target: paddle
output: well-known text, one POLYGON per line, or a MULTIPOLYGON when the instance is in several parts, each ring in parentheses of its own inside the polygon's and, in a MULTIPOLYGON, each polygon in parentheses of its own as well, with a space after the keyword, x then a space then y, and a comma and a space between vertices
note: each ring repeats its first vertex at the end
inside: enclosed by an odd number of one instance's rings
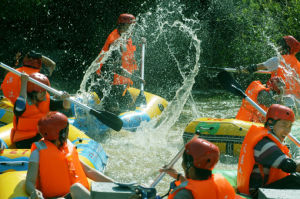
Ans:
MULTIPOLYGON (((123 124, 122 120, 116 115, 107 111, 98 111, 89 107, 86 105, 79 102, 72 98, 68 98, 69 101, 77 105, 86 110, 91 114, 93 115, 100 121, 107 126, 111 128, 116 131, 118 131, 122 128, 123 124)), ((63 92, 62 91, 58 91, 34 79, 29 77, 29 81, 37 85, 58 96, 62 96, 63 92)), ((19 76, 21 76, 21 72, 18 71, 5 64, 0 62, 0 67, 1 67, 19 76)))
MULTIPOLYGON (((136 103, 135 101, 136 106, 140 106, 145 105, 147 104, 145 95, 144 94, 144 84, 145 83, 141 82, 141 87, 140 92, 136 100, 136 103)), ((142 41, 142 45, 141 62, 141 79, 145 80, 144 79, 144 64, 145 52, 145 48, 146 40, 143 36, 142 41)))
POLYGON ((224 70, 228 72, 247 73, 249 73, 248 69, 249 70, 255 70, 252 72, 262 74, 271 74, 271 71, 275 71, 277 70, 280 63, 280 61, 278 57, 273 57, 271 58, 270 58, 264 62, 258 64, 247 66, 241 66, 237 67, 240 69, 233 68, 229 68, 225 67, 224 68, 214 67, 208 67, 208 69, 219 70, 224 70))
MULTIPOLYGON (((223 70, 224 70, 228 72, 238 73, 242 73, 249 74, 249 72, 247 72, 247 71, 234 68, 230 68, 224 67, 225 68, 213 67, 206 67, 206 68, 214 70, 220 70, 218 71, 223 70)), ((259 71, 255 71, 254 73, 263 74, 271 74, 271 72, 270 71, 262 70, 257 70, 259 71)))
MULTIPOLYGON (((169 163, 166 167, 166 169, 169 169, 174 166, 174 165, 183 154, 185 149, 185 147, 184 145, 181 149, 169 163)), ((165 172, 161 172, 152 183, 150 186, 152 188, 154 188, 160 181, 165 175, 166 174, 165 172)), ((193 139, 193 138, 198 136, 198 134, 195 134, 192 139, 193 139)))
MULTIPOLYGON (((238 95, 244 98, 252 105, 262 114, 265 116, 266 116, 266 112, 256 103, 250 98, 246 95, 246 93, 242 91, 241 87, 233 78, 230 73, 224 70, 219 73, 218 74, 218 78, 220 82, 223 86, 226 89, 236 95, 238 95)), ((289 134, 286 136, 299 147, 300 147, 300 143, 293 135, 289 134)))

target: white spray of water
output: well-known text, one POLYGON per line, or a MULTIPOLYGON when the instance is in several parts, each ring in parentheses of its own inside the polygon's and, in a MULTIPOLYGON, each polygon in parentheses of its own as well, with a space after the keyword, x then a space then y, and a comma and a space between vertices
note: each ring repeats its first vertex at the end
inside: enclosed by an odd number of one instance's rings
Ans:
MULTIPOLYGON (((185 18, 182 12, 181 5, 176 2, 171 2, 166 6, 162 2, 155 9, 149 11, 143 15, 137 16, 138 22, 136 25, 133 37, 138 40, 143 36, 147 38, 148 46, 153 45, 160 45, 162 42, 167 48, 167 56, 173 60, 183 80, 182 84, 177 90, 175 95, 159 119, 151 121, 148 123, 143 123, 139 129, 134 133, 125 131, 117 132, 109 132, 109 135, 101 136, 97 139, 103 144, 104 148, 110 157, 109 164, 106 171, 108 175, 120 181, 137 181, 149 185, 154 178, 159 174, 158 169, 169 162, 182 146, 182 134, 186 124, 180 127, 174 127, 188 99, 192 99, 191 92, 197 74, 199 69, 200 49, 200 39, 196 36, 200 26, 200 22, 185 18), (186 47, 184 56, 188 59, 179 59, 176 54, 177 42, 181 42, 181 40, 186 40, 190 44, 186 47), (170 34, 179 35, 179 40, 170 40, 170 34), (185 73, 181 70, 185 68, 185 73), (151 20, 154 16, 155 20, 151 20)), ((98 56, 86 73, 85 80, 92 73, 98 69, 98 56)), ((166 177, 158 186, 164 193, 168 188, 170 178, 166 177)), ((81 85, 81 90, 87 90, 85 87, 87 81, 83 81, 81 85)), ((148 55, 153 53, 146 50, 148 55)), ((164 61, 164 56, 159 58, 164 61)), ((151 67, 145 63, 145 67, 151 67)), ((107 52, 106 56, 110 56, 107 52)), ((159 78, 158 76, 153 78, 159 78)))

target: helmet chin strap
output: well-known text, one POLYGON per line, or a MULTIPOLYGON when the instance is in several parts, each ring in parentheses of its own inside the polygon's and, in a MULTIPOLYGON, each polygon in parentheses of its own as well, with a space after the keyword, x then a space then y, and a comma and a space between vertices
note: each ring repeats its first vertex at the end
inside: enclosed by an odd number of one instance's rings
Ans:
POLYGON ((273 134, 275 134, 274 130, 274 126, 277 121, 278 120, 269 119, 268 121, 268 125, 267 123, 268 127, 267 125, 268 129, 270 129, 270 132, 273 134))
POLYGON ((192 166, 192 163, 189 161, 187 161, 186 164, 185 173, 187 178, 190 178, 189 174, 189 170, 192 166))

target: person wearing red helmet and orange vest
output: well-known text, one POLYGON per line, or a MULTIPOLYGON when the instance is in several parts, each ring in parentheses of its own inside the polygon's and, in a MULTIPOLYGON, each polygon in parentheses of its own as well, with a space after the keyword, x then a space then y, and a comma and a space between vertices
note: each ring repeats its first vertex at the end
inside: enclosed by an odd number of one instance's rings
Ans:
POLYGON ((199 138, 194 138, 185 145, 185 150, 183 156, 182 165, 185 175, 184 176, 177 172, 174 168, 166 169, 164 168, 160 169, 160 172, 165 172, 178 181, 174 183, 178 185, 172 190, 169 193, 168 199, 200 199, 204 198, 215 199, 235 199, 235 192, 233 188, 230 184, 222 175, 218 174, 212 174, 212 170, 217 163, 219 159, 220 152, 218 147, 212 143, 206 140, 199 138))
POLYGON ((256 199, 258 196, 258 189, 261 188, 286 189, 299 189, 300 185, 300 176, 295 172, 300 172, 300 164, 291 159, 288 147, 283 143, 286 136, 290 133, 292 125, 295 120, 295 116, 292 110, 285 106, 277 104, 272 104, 268 110, 264 127, 252 125, 246 135, 243 142, 239 158, 237 180, 237 187, 239 192, 245 194, 250 195, 256 199))
POLYGON ((38 121, 38 128, 39 132, 43 137, 43 139, 33 144, 31 150, 32 152, 29 161, 28 170, 25 183, 26 187, 26 191, 32 199, 39 198, 49 198, 66 197, 69 195, 74 199, 89 198, 90 196, 89 186, 87 178, 89 178, 95 181, 104 182, 113 182, 113 180, 100 172, 90 167, 79 159, 78 153, 75 146, 68 140, 69 127, 68 118, 63 114, 59 112, 50 112, 38 121))
MULTIPOLYGON (((100 57, 98 61, 100 63, 100 67, 97 71, 97 74, 102 76, 102 78, 106 79, 105 82, 109 82, 111 88, 109 93, 107 99, 104 98, 103 104, 105 109, 111 110, 118 109, 122 109, 124 105, 126 110, 135 108, 134 101, 130 93, 126 92, 128 87, 133 85, 133 81, 145 82, 137 73, 138 69, 134 55, 137 47, 133 43, 131 37, 131 28, 135 21, 136 20, 134 16, 130 14, 122 14, 118 17, 117 24, 117 28, 111 32, 106 41, 100 53, 100 57)), ((98 84, 95 88, 95 92, 102 98, 103 94, 101 89, 98 84)))
MULTIPOLYGON (((49 58, 43 55, 32 50, 25 54, 25 55, 22 62, 23 63, 22 67, 16 69, 17 71, 26 73, 29 75, 33 73, 40 72, 43 63, 49 70, 49 75, 51 76, 54 69, 55 69, 56 65, 54 61, 53 61, 49 58)), ((3 95, 7 98, 14 104, 20 92, 21 86, 21 84, 20 77, 15 74, 11 72, 10 72, 6 74, 6 75, 1 86, 2 92, 3 90, 3 95)), ((17 59, 17 63, 21 54, 17 54, 18 58, 17 59)))
MULTIPOLYGON (((281 96, 283 95, 285 87, 285 84, 281 77, 280 77, 274 76, 276 77, 273 77, 268 81, 266 86, 264 85, 259 81, 253 81, 248 87, 245 92, 247 96, 253 100, 255 102, 260 105, 260 107, 266 111, 267 111, 269 107, 273 104, 280 103, 281 101, 281 96)), ((265 121, 265 117, 254 107, 247 100, 243 99, 242 104, 236 116, 236 119, 247 121, 264 123, 263 122, 265 121)))
POLYGON ((278 40, 277 42, 279 46, 279 51, 281 55, 281 58, 275 57, 271 58, 264 63, 256 64, 250 66, 244 69, 251 73, 260 70, 266 70, 271 71, 271 77, 277 76, 281 77, 284 81, 286 85, 285 94, 293 94, 296 98, 300 99, 300 63, 295 55, 300 51, 300 43, 294 37, 289 35, 290 36, 285 36, 278 40))
POLYGON ((25 73, 21 73, 21 89, 18 97, 14 105, 14 110, 13 127, 11 131, 11 141, 15 144, 17 148, 30 148, 32 143, 39 140, 41 137, 37 131, 37 126, 38 120, 48 113, 51 110, 66 109, 70 109, 70 102, 66 99, 70 96, 68 93, 64 93, 61 100, 50 99, 50 95, 46 91, 45 89, 31 82, 28 82, 28 76, 50 87, 50 82, 46 76, 40 73, 33 73, 29 76, 25 73))

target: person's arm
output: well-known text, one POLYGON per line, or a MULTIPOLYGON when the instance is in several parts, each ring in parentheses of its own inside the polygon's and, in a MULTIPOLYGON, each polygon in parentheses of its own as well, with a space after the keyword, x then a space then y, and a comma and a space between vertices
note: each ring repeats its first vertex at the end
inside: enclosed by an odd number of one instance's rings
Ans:
POLYGON ((63 108, 66 110, 70 109, 71 105, 71 102, 68 100, 70 96, 67 92, 63 92, 63 93, 61 97, 61 98, 63 101, 63 108))
POLYGON ((92 168, 86 164, 82 161, 80 160, 82 167, 87 177, 94 181, 99 182, 114 182, 114 180, 100 172, 93 168, 92 168))
POLYGON ((42 63, 46 66, 49 71, 49 75, 50 77, 55 69, 56 65, 56 63, 54 61, 47 57, 43 55, 41 61, 42 59, 42 63))
POLYGON ((14 113, 16 117, 20 116, 24 113, 26 109, 27 93, 27 85, 29 77, 26 73, 22 73, 21 76, 21 88, 19 96, 16 101, 14 105, 14 113))
POLYGON ((65 91, 61 97, 58 97, 61 99, 56 99, 52 97, 50 99, 50 110, 52 111, 56 111, 60 109, 64 109, 66 110, 70 109, 71 105, 70 101, 67 99, 71 96, 66 92, 65 91))
POLYGON ((286 156, 278 147, 274 142, 269 139, 269 138, 265 137, 260 141, 257 144, 254 148, 254 158, 256 162, 266 167, 271 167, 278 168, 288 173, 297 171, 296 170, 296 163, 291 159, 286 156))
POLYGON ((257 64, 258 68, 256 69, 261 70, 266 70, 271 72, 277 70, 280 63, 280 62, 278 58, 279 57, 273 57, 271 58, 266 61, 262 63, 257 64))
POLYGON ((37 189, 36 188, 36 181, 38 177, 39 163, 38 157, 39 153, 38 150, 36 150, 32 152, 32 153, 29 160, 28 169, 26 177, 25 186, 26 191, 30 196, 31 199, 43 199, 43 197, 42 192, 37 189))
POLYGON ((122 76, 129 78, 133 81, 143 82, 145 85, 145 81, 140 77, 140 75, 135 72, 131 73, 122 67, 122 61, 120 51, 116 50, 113 50, 107 64, 111 66, 109 68, 114 72, 122 76))
POLYGON ((25 98, 23 99, 27 99, 27 85, 29 78, 29 76, 25 73, 21 73, 21 78, 20 76, 21 80, 21 88, 19 96, 25 98))
POLYGON ((295 161, 289 158, 285 158, 287 159, 284 159, 281 163, 278 168, 287 173, 293 173, 297 171, 298 173, 300 170, 300 166, 299 162, 297 166, 297 163, 295 161))
POLYGON ((279 66, 280 62, 278 58, 279 57, 273 57, 264 62, 257 64, 253 64, 243 69, 246 71, 250 73, 253 73, 259 70, 266 70, 271 72, 277 70, 278 66, 279 66))
POLYGON ((164 172, 173 178, 178 181, 179 179, 181 182, 186 181, 186 178, 180 173, 175 169, 172 167, 168 169, 164 167, 167 167, 165 166, 158 171, 163 172, 164 172))

